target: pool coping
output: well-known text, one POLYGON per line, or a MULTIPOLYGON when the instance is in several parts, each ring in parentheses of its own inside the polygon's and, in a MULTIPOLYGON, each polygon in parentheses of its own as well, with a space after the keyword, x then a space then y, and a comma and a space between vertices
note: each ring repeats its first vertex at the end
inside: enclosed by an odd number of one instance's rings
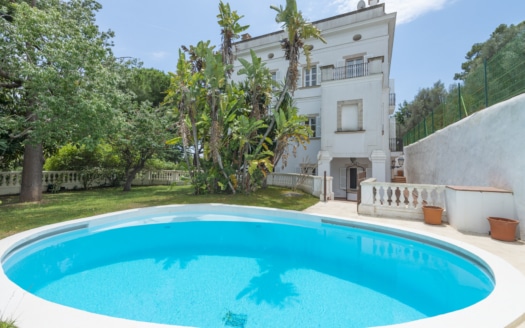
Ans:
MULTIPOLYGON (((64 231, 86 228, 96 230, 101 230, 118 225, 131 225, 147 222, 138 218, 142 216, 169 211, 178 212, 182 210, 189 211, 203 211, 211 209, 218 211, 230 212, 250 210, 251 214, 265 214, 280 213, 280 219, 292 221, 298 219, 306 220, 320 224, 324 221, 335 224, 350 225, 376 230, 390 229, 402 235, 420 235, 444 242, 471 253, 489 265, 495 280, 495 290, 485 299, 465 309, 429 318, 396 325, 382 326, 394 328, 472 326, 481 327, 515 327, 525 319, 525 304, 522 299, 525 294, 525 276, 507 262, 488 252, 466 243, 415 229, 403 228, 390 224, 371 223, 358 218, 347 219, 335 216, 314 214, 302 212, 259 207, 215 204, 197 204, 195 205, 172 205, 152 207, 109 213, 41 227, 26 231, 0 240, 0 263, 4 262, 17 249, 36 241, 64 231)), ((157 327, 183 327, 179 326, 140 322, 100 315, 68 307, 47 301, 23 290, 8 279, 0 265, 0 319, 14 319, 19 328, 45 327, 65 328, 74 327, 84 328, 97 326, 154 328, 157 327)), ((156 223, 155 219, 149 219, 148 223, 156 223)))

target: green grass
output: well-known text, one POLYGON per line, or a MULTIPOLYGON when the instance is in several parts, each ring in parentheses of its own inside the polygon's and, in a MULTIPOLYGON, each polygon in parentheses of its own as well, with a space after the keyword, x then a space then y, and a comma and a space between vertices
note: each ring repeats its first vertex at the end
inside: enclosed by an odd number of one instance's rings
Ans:
POLYGON ((54 194, 44 194, 42 203, 18 203, 18 196, 0 197, 0 239, 19 232, 44 225, 111 212, 129 209, 161 205, 176 204, 219 203, 251 206, 270 207, 291 210, 303 210, 318 202, 318 198, 305 194, 299 196, 287 197, 291 190, 274 187, 263 189, 249 195, 241 194, 202 195, 198 196, 192 195, 192 186, 178 186, 170 189, 166 186, 150 186, 146 187, 135 187, 129 192, 122 192, 120 188, 95 189, 86 191, 80 191, 62 192, 54 194))

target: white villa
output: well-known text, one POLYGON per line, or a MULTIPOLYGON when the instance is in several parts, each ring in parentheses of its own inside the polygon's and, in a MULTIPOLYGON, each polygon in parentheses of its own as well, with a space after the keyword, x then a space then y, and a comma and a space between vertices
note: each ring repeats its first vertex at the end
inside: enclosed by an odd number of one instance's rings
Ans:
MULTIPOLYGON (((278 164, 275 172, 295 173, 306 172, 317 175, 333 176, 333 192, 335 197, 356 200, 359 181, 372 177, 380 181, 392 181, 391 161, 402 153, 395 152, 395 125, 391 124, 390 116, 395 110, 394 82, 390 79, 390 72, 396 17, 396 13, 387 14, 383 3, 377 4, 377 0, 371 0, 367 7, 362 0, 357 10, 336 16, 313 22, 321 31, 326 42, 307 40, 313 45, 311 69, 307 70, 305 60, 302 56, 304 66, 293 98, 300 114, 308 116, 308 123, 315 133, 306 151, 299 151, 296 158, 288 158, 288 166, 283 171, 278 164)), ((279 42, 284 36, 284 32, 280 31, 256 37, 244 36, 243 40, 237 43, 237 57, 250 61, 250 49, 254 50, 272 72, 278 81, 284 80, 288 65, 279 42)), ((237 61, 235 69, 241 68, 237 61)))

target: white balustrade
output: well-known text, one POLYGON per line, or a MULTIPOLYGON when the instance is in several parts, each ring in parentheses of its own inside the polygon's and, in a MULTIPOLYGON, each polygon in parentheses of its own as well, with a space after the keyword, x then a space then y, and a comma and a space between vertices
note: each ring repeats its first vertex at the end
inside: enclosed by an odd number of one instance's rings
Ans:
POLYGON ((173 183, 180 182, 182 181, 184 176, 188 176, 188 171, 168 170, 162 170, 160 171, 142 171, 138 173, 133 181, 132 185, 169 185, 173 183))
POLYGON ((19 193, 21 186, 21 176, 22 178, 21 172, 16 172, 12 171, 10 172, 0 172, 0 195, 4 195, 13 194, 19 193))
POLYGON ((358 214, 385 217, 411 219, 422 219, 422 205, 428 205, 439 206, 444 208, 446 214, 445 186, 441 185, 434 185, 414 184, 400 183, 378 182, 373 178, 365 180, 361 184, 361 202, 358 208, 358 214))
MULTIPOLYGON (((277 186, 293 189, 298 189, 324 200, 324 177, 299 174, 271 173, 267 177, 267 184, 277 186)), ((68 190, 84 188, 84 180, 85 176, 81 172, 73 171, 43 171, 42 187, 44 192, 54 187, 68 190)), ((184 178, 189 175, 186 171, 166 170, 160 171, 142 171, 138 173, 133 181, 132 185, 169 185, 173 183, 182 182, 184 178)), ((0 195, 12 195, 20 193, 22 172, 0 172, 0 195)), ((326 200, 334 199, 334 195, 332 189, 332 177, 328 176, 326 179, 326 200)), ((94 187, 106 185, 106 181, 100 179, 96 179, 88 187, 94 187)))
MULTIPOLYGON (((46 191, 59 188, 68 190, 84 188, 85 173, 74 171, 44 171, 42 178, 42 191, 46 191)), ((140 172, 132 183, 134 185, 168 185, 173 183, 182 181, 182 177, 189 175, 186 171, 166 170, 161 171, 148 171, 140 172)), ((22 176, 22 172, 0 172, 0 195, 14 195, 20 193, 22 176)), ((95 187, 107 185, 106 179, 93 179, 88 187, 95 187)))

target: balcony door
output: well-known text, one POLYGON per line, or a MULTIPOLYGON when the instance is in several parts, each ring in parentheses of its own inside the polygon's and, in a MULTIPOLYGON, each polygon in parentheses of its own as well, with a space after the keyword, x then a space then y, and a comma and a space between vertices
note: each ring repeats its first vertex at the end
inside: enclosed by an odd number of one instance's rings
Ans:
POLYGON ((363 57, 356 57, 358 58, 347 59, 345 63, 346 71, 346 78, 352 78, 357 77, 364 76, 364 61, 363 57))

